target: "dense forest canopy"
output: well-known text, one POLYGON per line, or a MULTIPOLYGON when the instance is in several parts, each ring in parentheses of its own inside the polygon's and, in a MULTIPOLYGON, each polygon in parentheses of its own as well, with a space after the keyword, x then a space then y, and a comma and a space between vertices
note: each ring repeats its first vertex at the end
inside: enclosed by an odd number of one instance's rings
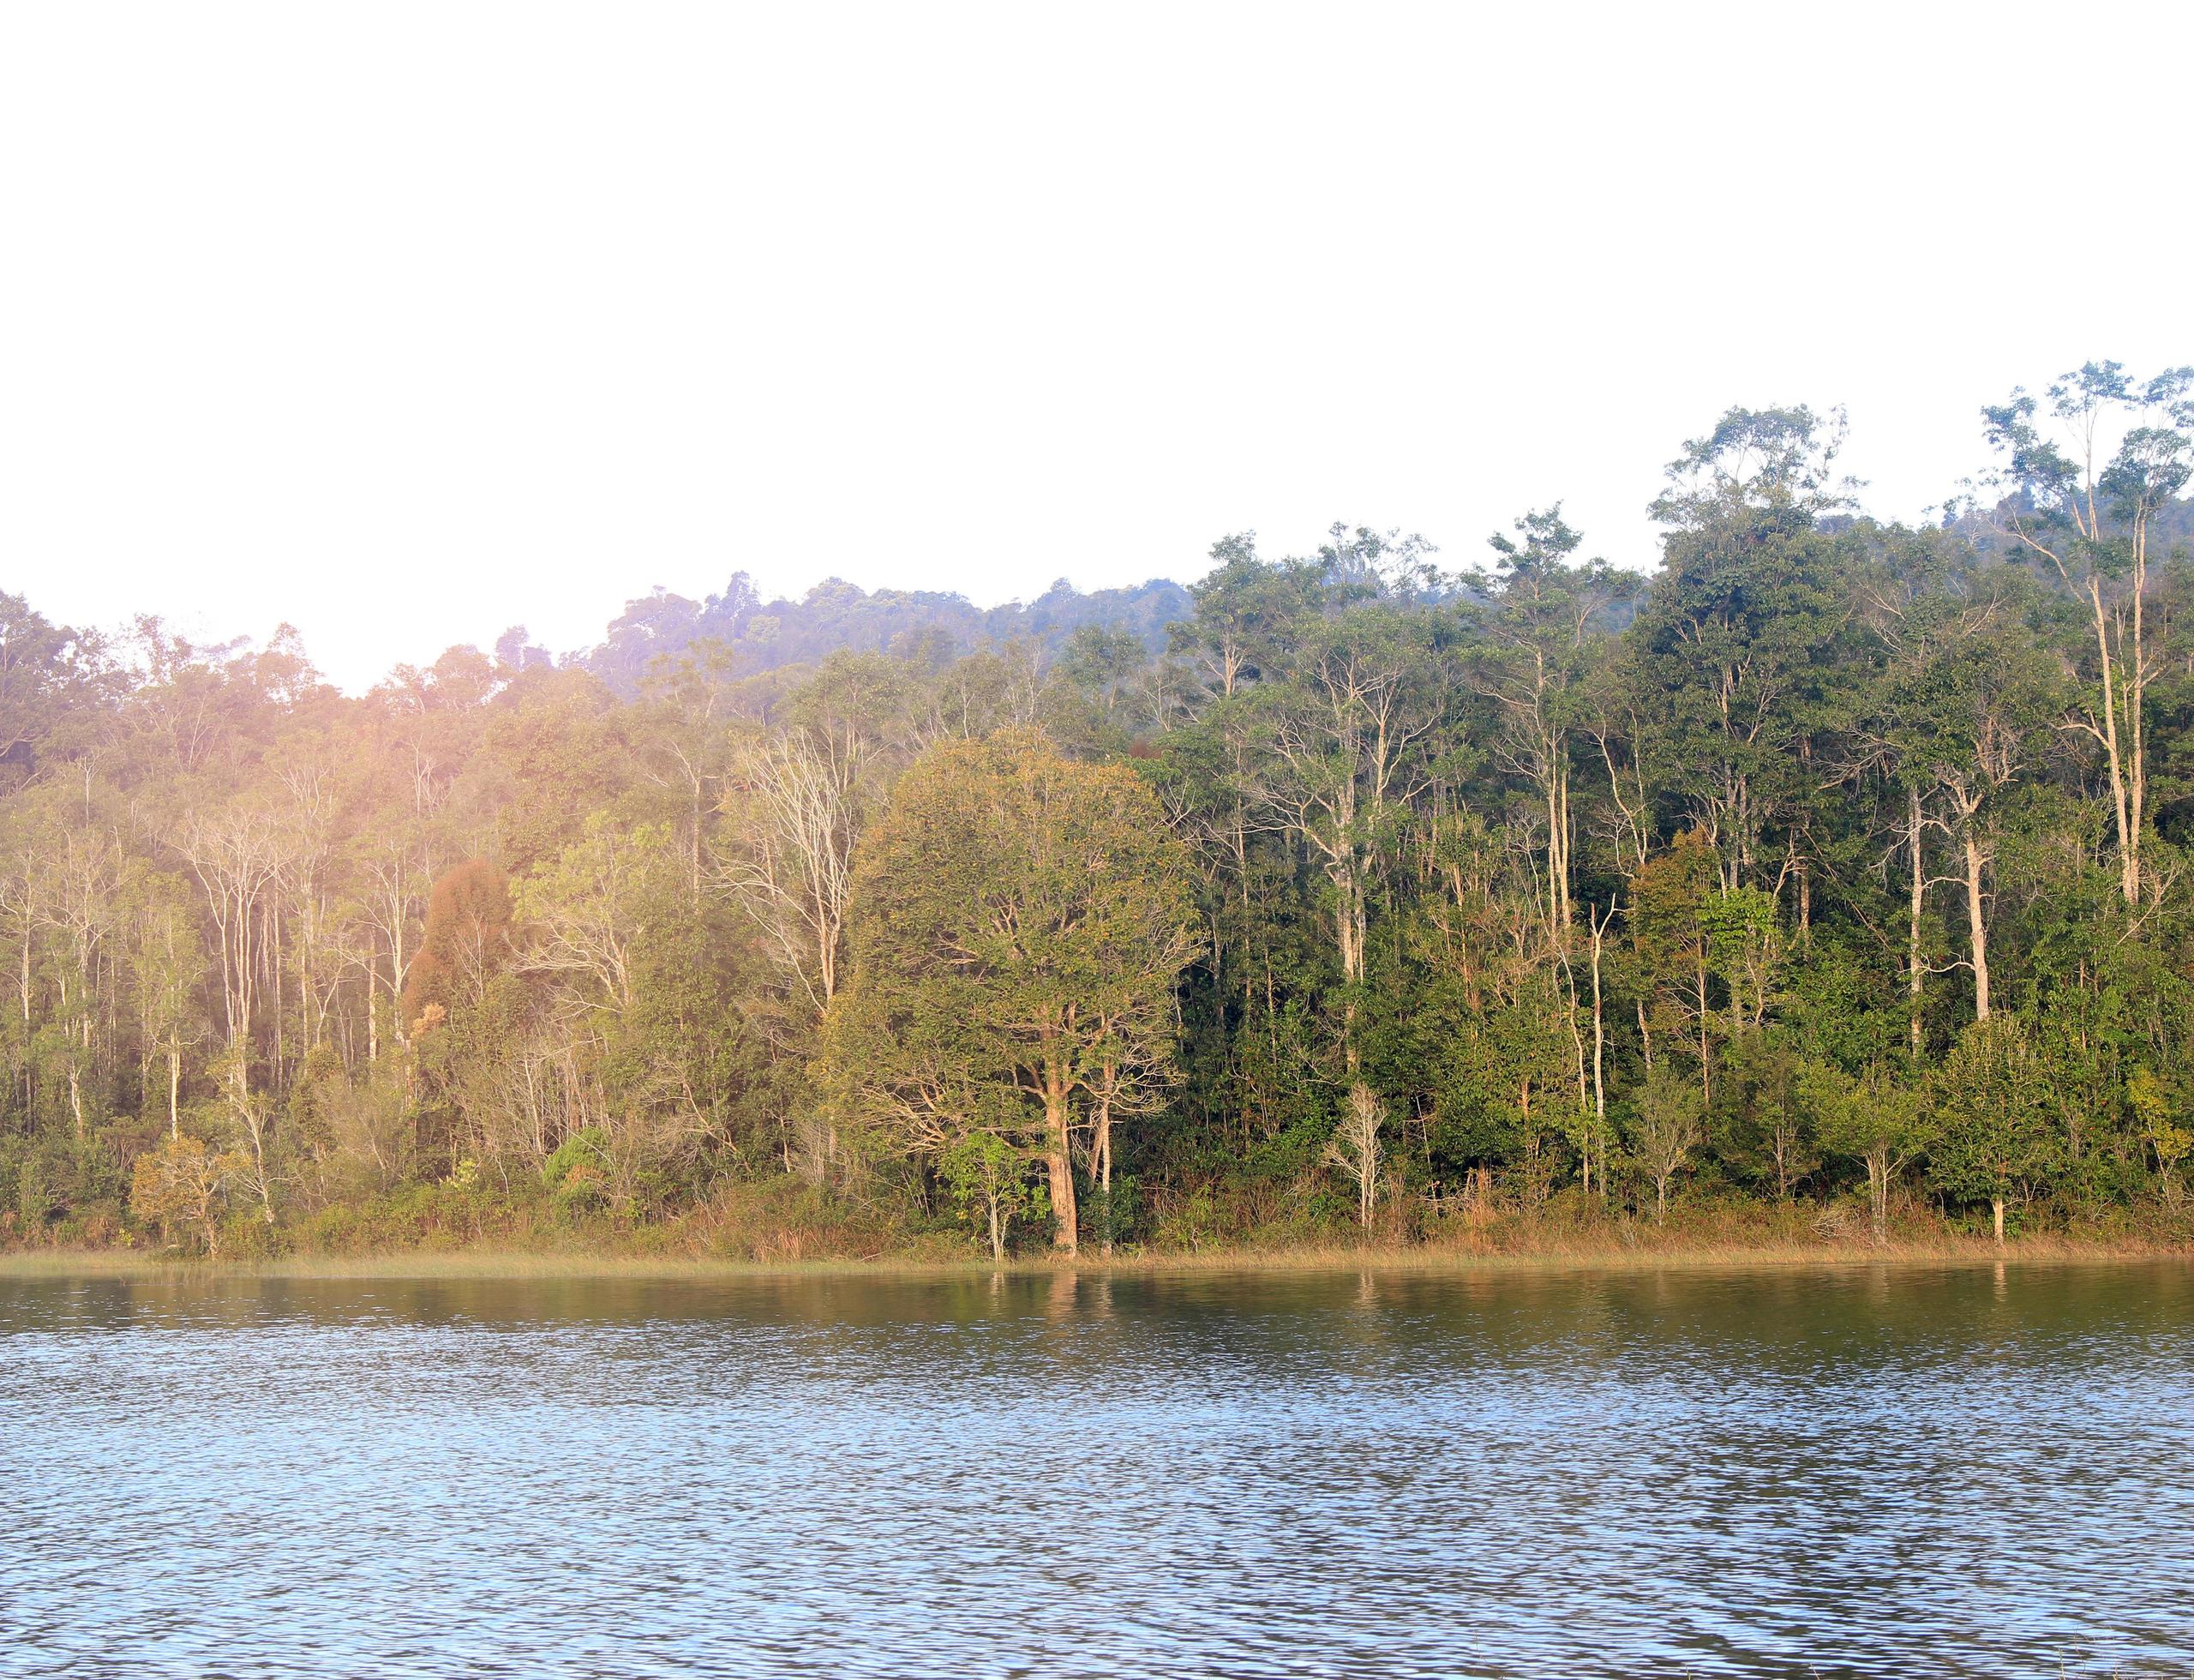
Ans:
MULTIPOLYGON (((739 572, 723 591, 700 603, 660 590, 629 603, 600 645, 567 659, 601 677, 621 699, 633 698, 658 660, 687 654, 698 644, 722 645, 740 672, 749 676, 812 664, 835 653, 924 650, 934 656, 1023 639, 1054 654, 1080 629, 1092 627, 1134 635, 1153 655, 1164 651, 1170 623, 1188 615, 1192 602, 1182 585, 1160 579, 1136 586, 1082 593, 1061 579, 1034 601, 980 609, 959 594, 882 589, 871 594, 840 579, 826 579, 798 600, 762 601, 747 573, 739 572)), ((547 659, 519 627, 499 642, 498 657, 513 665, 547 659)))
POLYGON ((1507 1220, 1653 1223, 1733 1209, 1873 1228, 1942 1217, 1987 1228, 2180 1229, 2182 1164, 2194 1144, 2194 566, 2185 555, 2194 371, 2139 380, 2104 362, 1982 411, 1999 474, 1977 496, 1916 528, 1867 517, 1836 465, 1841 422, 1805 409, 1734 411, 1680 453, 1654 510, 1666 536, 1650 578, 1592 561, 1557 507, 1526 513, 1462 570, 1415 537, 1340 525, 1315 555, 1270 559, 1247 532, 1221 538, 1204 579, 980 614, 956 597, 825 588, 765 609, 743 579, 702 606, 662 594, 636 603, 593 654, 558 662, 515 633, 346 698, 321 680, 294 638, 200 648, 147 618, 116 637, 52 625, 24 597, 0 596, 0 1220, 14 1239, 164 1242, 235 1249, 591 1231, 761 1254, 924 1240, 986 1246, 1424 1236, 1507 1220))

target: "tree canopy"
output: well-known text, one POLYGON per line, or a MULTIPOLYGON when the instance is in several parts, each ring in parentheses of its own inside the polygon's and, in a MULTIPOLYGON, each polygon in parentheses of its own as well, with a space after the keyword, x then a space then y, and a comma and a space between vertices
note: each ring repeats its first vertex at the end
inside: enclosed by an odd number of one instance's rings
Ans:
POLYGON ((556 659, 518 629, 344 696, 321 680, 295 635, 199 646, 151 618, 96 634, 0 599, 0 1235, 247 1248, 571 1233, 772 1255, 909 1245, 1482 1239, 1487 1227, 1748 1220, 1765 1228, 2184 1231, 2194 1096, 2194 375, 2094 363, 1979 412, 1999 477, 1921 526, 1873 519, 1839 469, 1843 417, 1803 407, 1729 410, 1669 465, 1657 570, 1610 568, 1556 507, 1526 509, 1461 565, 1404 531, 1342 521, 1310 553, 1271 557, 1246 530, 1218 539, 1202 582, 1086 597, 1061 585, 1001 616, 939 597, 824 587, 791 607, 740 581, 704 603, 645 597, 588 657, 556 659))

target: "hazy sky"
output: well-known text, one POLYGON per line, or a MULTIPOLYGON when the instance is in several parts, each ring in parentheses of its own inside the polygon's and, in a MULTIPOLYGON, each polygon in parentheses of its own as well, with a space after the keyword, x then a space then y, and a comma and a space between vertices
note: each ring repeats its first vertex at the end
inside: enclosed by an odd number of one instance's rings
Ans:
POLYGON ((1478 562, 1488 530, 1556 498, 1609 558, 1648 564, 1659 465, 1731 403, 1846 403, 1870 506, 1911 515, 1983 465, 1976 405, 2097 354, 2148 369, 2193 358, 2184 87, 2194 7, 1834 6, 908 5, 20 4, 0 11, 0 585, 73 622, 156 611, 204 634, 265 633, 285 618, 346 687, 520 621, 559 650, 592 643, 624 599, 658 585, 698 597, 744 567, 768 591, 799 592, 823 577, 960 590, 980 603, 1200 571, 1213 538, 1247 526, 1274 553, 1306 549, 1334 519, 1422 530, 1454 564, 1478 562))

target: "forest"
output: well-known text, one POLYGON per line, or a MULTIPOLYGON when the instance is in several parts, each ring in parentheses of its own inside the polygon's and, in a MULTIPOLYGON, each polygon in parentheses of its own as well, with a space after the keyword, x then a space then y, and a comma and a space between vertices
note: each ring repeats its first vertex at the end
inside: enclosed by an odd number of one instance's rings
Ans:
POLYGON ((764 610, 744 577, 703 607, 657 594, 590 655, 554 657, 517 631, 345 696, 320 677, 297 637, 195 646, 153 618, 95 633, 0 594, 0 1241, 243 1255, 466 1245, 568 1245, 753 1258, 1141 1252, 1355 1243, 1524 1246, 1559 1235, 1652 1241, 1681 1232, 2185 1240, 2194 1111, 2194 368, 2141 378, 2103 361, 1977 411, 1975 445, 1993 471, 1916 525, 1870 518, 1839 465, 1839 414, 1734 408, 1669 465, 1652 573, 1595 561, 1558 506, 1525 513, 1469 566, 1401 531, 1340 524, 1313 555, 1268 558, 1247 531, 1215 542, 1203 579, 985 615, 951 597, 824 590, 764 610))

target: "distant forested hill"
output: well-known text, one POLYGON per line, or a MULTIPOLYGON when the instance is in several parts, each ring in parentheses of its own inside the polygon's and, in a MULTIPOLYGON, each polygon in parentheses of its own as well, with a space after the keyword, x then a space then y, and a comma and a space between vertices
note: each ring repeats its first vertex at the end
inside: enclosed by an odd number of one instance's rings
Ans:
MULTIPOLYGON (((1958 510, 1945 524, 1945 529, 1968 542, 1981 555, 2017 561, 2025 553, 2017 539, 2006 534, 2005 527, 2019 516, 2032 523, 2038 518, 2029 498, 2014 494, 1993 507, 1969 506, 1958 510)), ((2194 499, 2181 498, 2167 501, 2153 510, 2147 542, 2151 554, 2157 561, 2194 556, 2194 499)))
POLYGON ((722 593, 699 602, 661 590, 630 603, 599 645, 572 658, 625 696, 635 692, 651 663, 705 639, 717 640, 735 651, 742 675, 816 663, 836 651, 926 651, 945 660, 983 645, 1022 639, 1054 649, 1085 625, 1133 633, 1154 655, 1164 649, 1167 624, 1193 615, 1193 600, 1182 585, 1158 578, 1131 587, 1081 592, 1062 578, 1035 600, 981 609, 958 593, 881 589, 872 593, 835 577, 817 585, 799 600, 762 600, 747 573, 735 573, 722 593))

